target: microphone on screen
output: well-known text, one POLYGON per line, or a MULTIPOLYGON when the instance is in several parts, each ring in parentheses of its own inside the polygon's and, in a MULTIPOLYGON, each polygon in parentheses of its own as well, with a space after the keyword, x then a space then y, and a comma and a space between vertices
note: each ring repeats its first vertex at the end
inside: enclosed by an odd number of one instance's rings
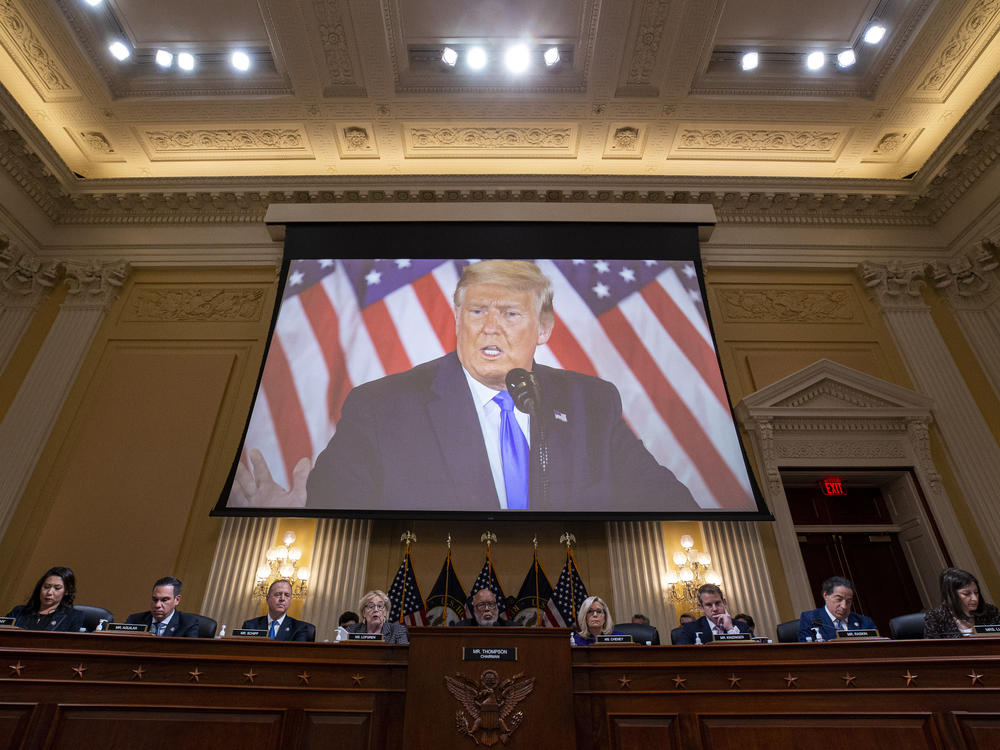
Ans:
POLYGON ((541 400, 537 379, 534 374, 522 368, 514 368, 508 372, 505 378, 505 384, 516 408, 520 411, 527 414, 535 414, 541 400))

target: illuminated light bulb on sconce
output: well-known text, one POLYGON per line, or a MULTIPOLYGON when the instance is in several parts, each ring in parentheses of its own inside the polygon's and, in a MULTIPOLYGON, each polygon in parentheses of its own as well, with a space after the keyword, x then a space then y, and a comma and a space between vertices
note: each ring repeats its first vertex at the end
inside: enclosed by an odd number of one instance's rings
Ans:
POLYGON ((681 536, 680 541, 681 546, 687 550, 694 546, 694 541, 691 535, 686 535, 681 536))
POLYGON ((698 554, 697 562, 701 565, 707 567, 711 564, 711 557, 708 553, 702 552, 698 554))
POLYGON ((706 573, 705 577, 706 583, 718 586, 722 584, 722 577, 717 571, 711 570, 706 573))
POLYGON ((295 542, 296 538, 295 532, 289 530, 284 533, 282 537, 282 542, 287 546, 289 546, 295 542))
POLYGON ((304 582, 309 580, 310 575, 310 571, 308 568, 304 568, 297 571, 297 577, 299 580, 304 582))
POLYGON ((291 594, 293 599, 303 599, 307 596, 310 572, 307 567, 299 568, 299 563, 308 552, 308 549, 290 546, 297 539, 294 531, 286 531, 281 536, 283 544, 278 544, 266 550, 264 562, 256 568, 256 578, 253 589, 254 598, 265 599, 271 585, 277 580, 284 579, 290 583, 292 588, 291 594))
POLYGON ((295 567, 290 562, 286 562, 285 564, 280 567, 279 572, 283 578, 290 578, 295 572, 295 567))
POLYGON ((678 566, 683 566, 687 563, 688 559, 686 554, 682 551, 674 552, 673 558, 673 562, 678 566))
POLYGON ((267 579, 270 573, 270 567, 266 564, 262 564, 257 568, 256 576, 258 581, 263 581, 267 579))
POLYGON ((690 582, 694 580, 694 574, 692 570, 687 567, 682 567, 679 572, 679 577, 682 582, 690 582))
POLYGON ((666 586, 671 586, 679 581, 678 573, 674 570, 669 570, 662 576, 662 584, 666 586))
POLYGON ((289 550, 288 555, 288 560, 295 562, 299 561, 302 556, 302 551, 300 548, 294 547, 289 550))

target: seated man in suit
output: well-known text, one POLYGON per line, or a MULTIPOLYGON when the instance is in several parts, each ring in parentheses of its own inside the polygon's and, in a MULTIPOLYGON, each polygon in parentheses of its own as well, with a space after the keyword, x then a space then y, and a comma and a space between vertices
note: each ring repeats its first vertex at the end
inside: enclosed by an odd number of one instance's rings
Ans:
POLYGON ((676 641, 676 645, 695 645, 698 641, 696 635, 700 633, 700 640, 702 644, 710 643, 716 635, 726 634, 745 633, 749 632, 746 624, 740 621, 734 621, 728 610, 728 604, 720 588, 712 584, 705 584, 698 589, 698 603, 705 614, 697 620, 684 624, 676 641))
POLYGON ((199 625, 198 619, 192 615, 183 613, 176 608, 181 598, 181 581, 174 577, 168 576, 159 579, 154 583, 150 610, 129 615, 125 622, 147 625, 147 630, 155 635, 173 637, 198 637, 199 625))
POLYGON ((259 617, 250 619, 243 623, 242 629, 268 630, 268 638, 280 641, 310 641, 315 639, 315 628, 308 623, 294 619, 286 614, 292 598, 292 590, 291 583, 284 579, 278 579, 270 585, 266 598, 268 613, 259 617))
POLYGON ((484 588, 475 593, 472 600, 473 617, 464 619, 455 624, 458 626, 514 626, 518 624, 512 620, 500 619, 496 595, 489 589, 484 588))
POLYGON ((825 605, 819 608, 803 612, 800 617, 798 641, 817 640, 817 630, 824 641, 836 639, 836 630, 876 629, 876 625, 871 618, 851 611, 855 591, 852 582, 844 577, 834 576, 823 582, 821 590, 825 605))

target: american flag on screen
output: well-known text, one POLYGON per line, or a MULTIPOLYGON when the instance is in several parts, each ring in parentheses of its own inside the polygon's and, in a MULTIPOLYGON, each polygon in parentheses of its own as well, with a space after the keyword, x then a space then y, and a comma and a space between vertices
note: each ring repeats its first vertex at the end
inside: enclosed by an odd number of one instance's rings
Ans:
POLYGON ((413 570, 410 552, 407 550, 388 592, 391 604, 391 609, 389 616, 389 622, 401 622, 408 626, 427 626, 426 608, 413 570))
POLYGON ((571 550, 567 550, 566 562, 546 607, 546 612, 556 627, 575 627, 578 610, 588 595, 586 588, 579 573, 574 557, 571 550))
MULTIPOLYGON (((555 329, 548 343, 535 351, 539 363, 597 376, 616 384, 622 396, 624 417, 658 462, 672 470, 703 508, 756 509, 699 291, 696 269, 691 261, 579 260, 536 260, 554 287, 555 329)), ((293 260, 241 459, 249 467, 248 450, 260 450, 276 482, 288 489, 293 467, 305 456, 313 463, 333 435, 344 399, 352 387, 442 356, 456 347, 452 295, 466 260, 416 259, 293 260)))

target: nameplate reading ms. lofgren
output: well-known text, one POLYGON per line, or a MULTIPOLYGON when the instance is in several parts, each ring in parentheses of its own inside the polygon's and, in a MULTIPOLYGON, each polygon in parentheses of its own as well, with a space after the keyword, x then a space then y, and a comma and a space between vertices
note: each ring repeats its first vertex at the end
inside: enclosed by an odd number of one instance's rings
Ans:
POLYGON ((517 661, 517 647, 493 647, 489 648, 477 647, 463 647, 463 661, 517 661))
POLYGON ((147 625, 140 623, 118 623, 113 622, 104 624, 104 630, 108 632, 144 633, 148 633, 149 631, 147 625))
POLYGON ((837 639, 864 639, 877 638, 879 637, 878 630, 874 628, 869 629, 843 630, 836 631, 837 639))
POLYGON ((353 641, 384 641, 383 633, 352 632, 348 633, 348 640, 353 641))
POLYGON ((245 629, 237 628, 232 631, 232 637, 239 638, 267 638, 268 630, 266 629, 245 629))

